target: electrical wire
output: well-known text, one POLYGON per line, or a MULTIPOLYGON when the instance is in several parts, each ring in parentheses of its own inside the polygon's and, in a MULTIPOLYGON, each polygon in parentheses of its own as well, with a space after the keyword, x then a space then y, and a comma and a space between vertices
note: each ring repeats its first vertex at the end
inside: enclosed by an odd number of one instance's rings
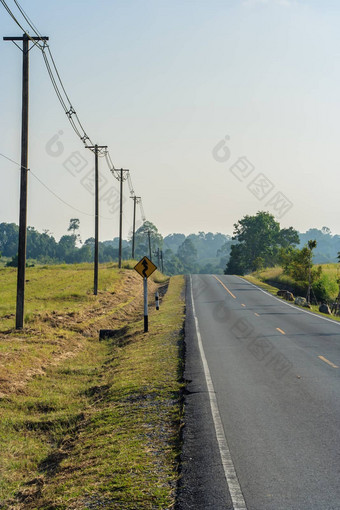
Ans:
MULTIPOLYGON (((41 44, 37 44, 41 50, 48 73, 49 76, 58 99, 64 111, 67 116, 71 126, 84 145, 94 145, 93 141, 87 134, 70 100, 63 83, 50 48, 45 40, 43 47, 41 44)), ((36 35, 38 37, 42 37, 39 31, 21 6, 17 0, 13 0, 22 16, 36 35)), ((8 6, 5 0, 0 0, 2 4, 13 19, 25 34, 35 43, 35 42, 23 27, 8 6)), ((106 151, 103 149, 99 149, 99 154, 102 158, 106 155, 106 151)), ((111 159, 109 167, 110 171, 114 167, 111 159)))
POLYGON ((141 214, 142 219, 143 223, 146 221, 146 218, 143 205, 142 200, 142 198, 140 198, 139 202, 141 214))
MULTIPOLYGON (((20 28, 34 44, 38 46, 42 53, 45 65, 50 79, 58 99, 69 121, 72 128, 78 137, 85 146, 90 145, 95 146, 92 140, 87 134, 69 98, 49 46, 45 40, 42 45, 33 39, 20 23, 7 4, 5 0, 0 0, 1 3, 11 17, 20 28)), ((105 158, 108 168, 114 177, 119 181, 121 177, 119 171, 115 167, 108 149, 101 148, 98 152, 99 156, 105 158)), ((13 1, 26 22, 38 38, 42 38, 41 34, 32 21, 21 6, 17 0, 13 1)), ((135 196, 135 194, 131 178, 130 172, 127 172, 127 177, 123 177, 123 181, 127 179, 131 196, 135 196)), ((141 213, 144 222, 145 216, 143 207, 140 201, 141 213)), ((90 149, 94 152, 95 149, 90 149)))
POLYGON ((69 99, 64 86, 61 80, 60 75, 57 68, 51 52, 49 47, 47 45, 48 55, 46 53, 45 48, 42 52, 44 60, 49 76, 58 99, 73 129, 81 141, 86 145, 89 143, 91 145, 95 145, 85 131, 73 106, 69 99), (48 58, 49 54, 52 63, 53 69, 52 68, 48 58), (58 84, 59 81, 60 87, 58 84))
POLYGON ((127 178, 129 187, 130 195, 131 197, 135 196, 135 193, 133 187, 131 178, 130 171, 128 172, 128 176, 127 178))
POLYGON ((109 152, 107 148, 105 151, 105 157, 107 165, 114 178, 115 178, 118 180, 119 180, 119 176, 117 171, 115 168, 113 163, 109 152))
POLYGON ((58 195, 52 190, 36 175, 30 170, 30 174, 47 190, 61 202, 74 210, 79 213, 90 217, 94 217, 95 215, 88 213, 85 212, 78 209, 67 202, 58 195))
MULTIPOLYGON (((39 41, 35 41, 31 36, 23 27, 17 19, 5 1, 6 0, 0 0, 0 1, 8 13, 15 22, 24 33, 33 43, 33 44, 37 46, 41 49, 43 49, 44 46, 39 43, 39 41)), ((43 43, 45 46, 46 41, 44 41, 43 43)))
MULTIPOLYGON (((61 202, 66 205, 70 208, 79 213, 90 217, 95 217, 95 215, 90 213, 85 212, 75 207, 71 204, 67 202, 63 199, 48 186, 30 169, 26 167, 23 167, 18 163, 14 160, 2 153, 0 153, 0 157, 1 156, 15 165, 21 168, 25 168, 44 188, 61 202)), ((111 220, 112 220, 112 217, 110 218, 99 215, 100 219, 111 220)))
MULTIPOLYGON (((20 167, 22 167, 20 164, 15 161, 7 156, 1 153, 0 152, 0 156, 1 156, 14 164, 20 167)), ((29 169, 27 167, 23 167, 24 168, 27 170, 29 169)))
MULTIPOLYGON (((92 141, 85 131, 76 112, 70 100, 62 81, 54 59, 48 44, 45 40, 43 45, 33 39, 27 31, 23 27, 13 13, 4 0, 0 0, 6 10, 15 22, 34 44, 38 46, 42 53, 47 71, 58 99, 68 118, 72 128, 80 139, 85 145, 89 143, 94 146, 92 141), (48 53, 46 55, 46 48, 48 53)), ((36 35, 37 37, 42 38, 41 34, 20 5, 18 1, 14 0, 14 2, 22 16, 36 35)))
POLYGON ((17 3, 17 0, 14 0, 14 2, 22 15, 30 27, 37 36, 41 38, 42 36, 38 30, 28 16, 20 5, 18 1, 17 3))
MULTIPOLYGON (((65 111, 73 128, 84 143, 88 141, 93 145, 94 145, 93 141, 88 137, 78 116, 74 108, 73 107, 62 81, 54 59, 49 46, 47 44, 47 50, 49 54, 54 70, 66 99, 67 99, 69 106, 68 111, 65 111), (74 123, 72 116, 77 120, 74 123), (80 129, 80 133, 76 125, 77 124, 80 129)), ((101 149, 98 151, 100 152, 103 150, 101 149)))

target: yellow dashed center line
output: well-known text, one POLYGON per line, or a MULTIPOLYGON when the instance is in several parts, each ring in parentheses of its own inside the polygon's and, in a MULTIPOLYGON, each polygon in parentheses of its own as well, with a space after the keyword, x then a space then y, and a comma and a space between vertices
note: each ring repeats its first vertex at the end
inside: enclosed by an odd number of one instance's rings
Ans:
POLYGON ((322 356, 318 356, 319 358, 320 359, 329 365, 334 368, 339 368, 339 367, 330 361, 326 358, 322 356))
POLYGON ((254 313, 255 316, 259 317, 261 316, 257 313, 254 313))
POLYGON ((241 304, 241 306, 246 307, 246 305, 245 304, 241 304))
POLYGON ((285 335, 286 334, 282 329, 278 328, 275 329, 281 333, 281 334, 285 335))
POLYGON ((214 275, 214 277, 225 289, 235 300, 236 298, 236 297, 226 286, 219 278, 214 275))

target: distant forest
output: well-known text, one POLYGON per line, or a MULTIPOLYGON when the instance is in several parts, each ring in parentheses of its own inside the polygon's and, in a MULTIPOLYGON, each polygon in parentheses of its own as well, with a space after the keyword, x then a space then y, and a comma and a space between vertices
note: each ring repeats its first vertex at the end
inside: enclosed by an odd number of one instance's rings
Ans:
MULTIPOLYGON (((145 255, 150 256, 149 237, 151 246, 151 254, 154 262, 159 266, 161 252, 163 256, 164 272, 170 275, 191 273, 212 274, 223 274, 230 257, 231 248, 236 242, 231 235, 211 232, 186 235, 179 233, 174 233, 163 237, 153 223, 147 221, 136 231, 135 242, 135 259, 139 259, 145 255)), ((92 262, 94 249, 94 237, 82 241, 79 234, 80 219, 72 218, 66 233, 57 241, 49 231, 39 232, 33 227, 27 227, 27 258, 29 264, 50 264, 92 262)), ((298 233, 301 247, 311 239, 317 240, 317 246, 313 253, 313 262, 317 264, 334 262, 338 262, 338 252, 340 252, 340 235, 333 235, 328 227, 324 227, 320 230, 312 227, 305 233, 298 233)), ((15 266, 17 262, 18 226, 13 223, 0 223, 0 253, 9 265, 15 266)), ((116 238, 99 243, 99 262, 113 262, 118 260, 118 253, 119 239, 116 238)), ((132 249, 132 239, 123 240, 123 259, 131 259, 132 249)))

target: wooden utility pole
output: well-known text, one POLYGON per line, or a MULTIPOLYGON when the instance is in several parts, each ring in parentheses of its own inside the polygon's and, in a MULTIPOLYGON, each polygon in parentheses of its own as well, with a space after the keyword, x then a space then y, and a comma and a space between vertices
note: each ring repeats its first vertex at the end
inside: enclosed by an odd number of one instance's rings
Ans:
POLYGON ((149 229, 148 231, 148 237, 149 251, 149 255, 151 262, 152 260, 152 256, 151 241, 151 233, 149 229))
POLYGON ((144 300, 144 333, 148 332, 148 287, 147 278, 146 276, 143 280, 144 300))
POLYGON ((21 139, 21 169, 20 192, 19 230, 18 255, 17 288, 16 313, 16 329, 23 329, 24 320, 25 277, 26 261, 27 229, 27 192, 28 170, 28 124, 29 102, 29 40, 38 41, 47 41, 49 37, 29 37, 26 33, 21 37, 4 37, 3 41, 23 41, 23 46, 22 53, 23 53, 22 96, 22 116, 21 139))
POLYGON ((133 217, 133 226, 132 245, 132 259, 134 259, 135 253, 135 233, 136 215, 136 206, 139 201, 141 197, 134 196, 130 197, 132 198, 134 202, 133 217))
POLYGON ((161 250, 161 272, 164 273, 163 257, 163 250, 161 250))
POLYGON ((308 304, 310 304, 311 283, 311 275, 312 255, 312 251, 317 245, 317 241, 315 240, 309 240, 307 244, 310 252, 309 262, 308 273, 308 281, 307 300, 308 304))
POLYGON ((94 295, 97 295, 98 291, 98 277, 99 255, 99 174, 98 155, 99 149, 106 149, 108 146, 98 146, 97 144, 93 146, 86 146, 86 148, 93 150, 95 155, 95 235, 94 258, 94 295))
POLYGON ((130 171, 127 169, 121 169, 117 171, 120 173, 119 181, 120 179, 120 210, 119 231, 119 262, 118 267, 121 268, 122 266, 122 231, 123 209, 123 182, 127 177, 127 173, 130 171))

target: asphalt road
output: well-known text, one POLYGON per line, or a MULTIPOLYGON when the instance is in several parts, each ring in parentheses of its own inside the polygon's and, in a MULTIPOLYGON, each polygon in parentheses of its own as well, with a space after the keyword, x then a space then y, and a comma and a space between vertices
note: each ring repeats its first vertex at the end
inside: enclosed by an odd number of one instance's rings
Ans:
POLYGON ((340 324, 303 311, 264 292, 239 278, 230 276, 194 275, 188 279, 187 292, 186 349, 186 369, 185 424, 183 435, 182 476, 179 491, 177 508, 183 510, 191 509, 304 510, 340 510, 340 324))

